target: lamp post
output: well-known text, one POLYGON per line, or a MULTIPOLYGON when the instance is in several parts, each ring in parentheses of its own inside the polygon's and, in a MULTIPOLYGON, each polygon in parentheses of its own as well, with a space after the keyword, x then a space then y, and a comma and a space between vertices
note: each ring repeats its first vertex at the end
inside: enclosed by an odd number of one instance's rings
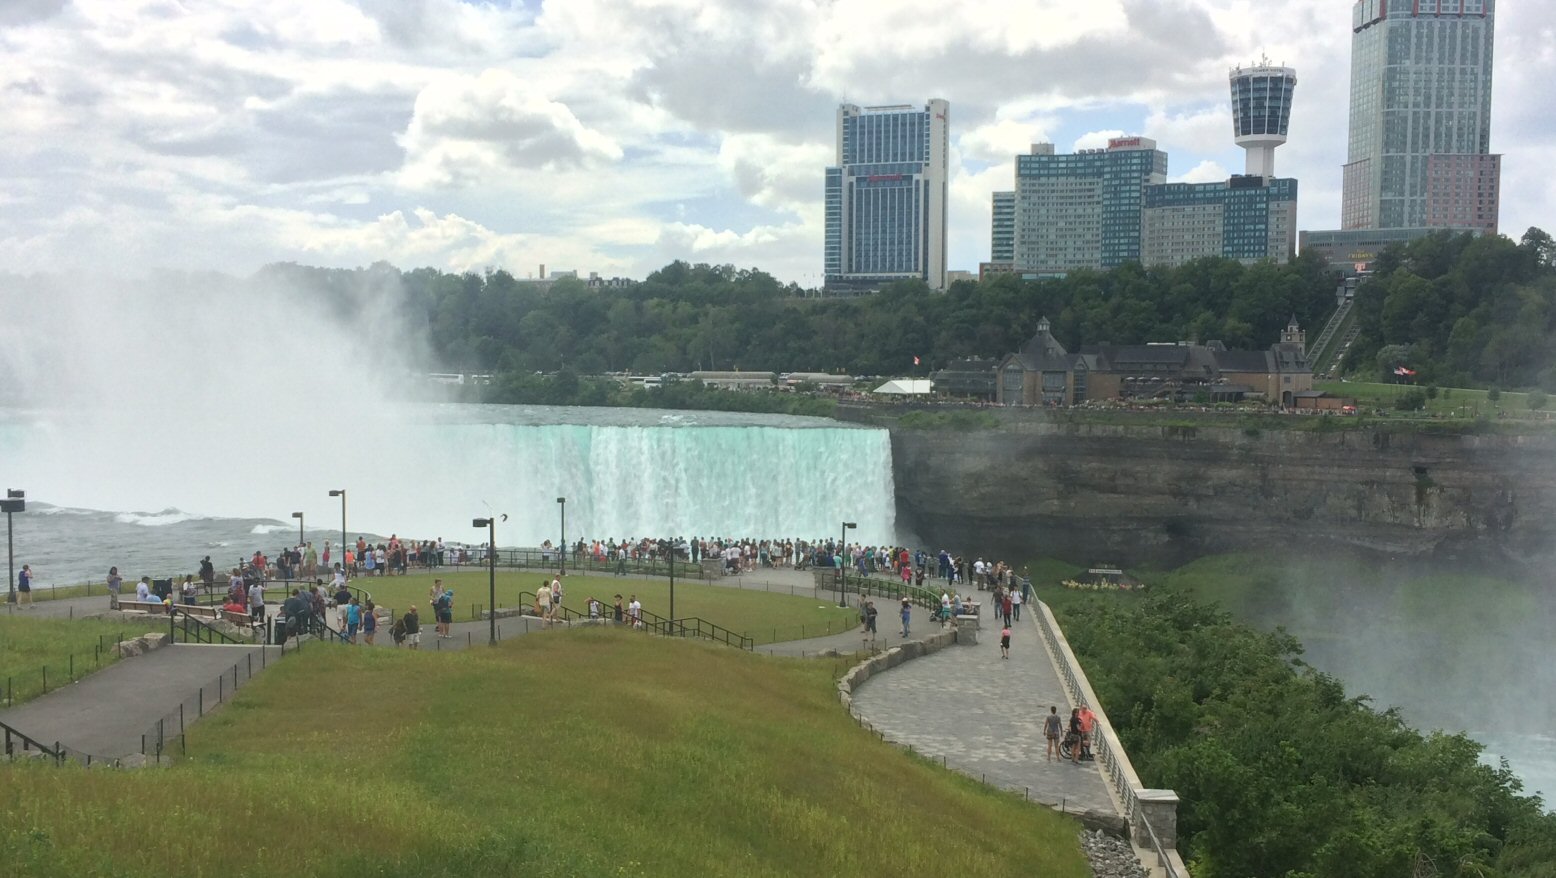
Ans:
POLYGON ((673 627, 675 618, 674 604, 675 600, 675 567, 678 544, 678 540, 672 539, 669 545, 669 619, 673 627))
POLYGON ((291 517, 296 518, 299 523, 299 538, 298 545, 300 549, 304 544, 304 513, 300 511, 291 512, 291 517))
POLYGON ((345 564, 346 542, 347 537, 346 522, 346 489, 333 489, 329 491, 329 496, 334 497, 339 496, 341 503, 341 541, 339 549, 340 562, 343 570, 349 577, 350 571, 345 564))
POLYGON ((7 604, 13 604, 17 602, 17 595, 15 589, 14 552, 12 534, 12 514, 25 511, 25 490, 8 489, 6 493, 6 499, 0 502, 0 509, 6 513, 7 521, 7 553, 8 557, 7 604))
POLYGON ((495 568, 496 564, 495 545, 495 518, 473 518, 472 526, 478 528, 485 527, 489 529, 488 554, 487 560, 489 571, 489 643, 494 646, 497 641, 495 615, 495 568))
POLYGON ((565 535, 565 509, 566 497, 557 497, 555 501, 559 504, 560 520, 561 543, 559 547, 560 553, 559 569, 561 574, 565 576, 565 566, 567 550, 567 545, 565 535))
POLYGON ((847 531, 857 527, 856 522, 842 522, 841 542, 839 550, 839 557, 841 562, 839 596, 839 607, 846 607, 846 573, 849 561, 846 549, 846 539, 847 531))

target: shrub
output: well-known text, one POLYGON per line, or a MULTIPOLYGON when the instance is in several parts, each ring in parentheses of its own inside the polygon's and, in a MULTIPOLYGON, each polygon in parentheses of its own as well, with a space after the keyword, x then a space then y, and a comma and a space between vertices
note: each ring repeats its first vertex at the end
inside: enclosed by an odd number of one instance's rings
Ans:
POLYGON ((1548 401, 1548 395, 1542 390, 1534 390, 1527 395, 1527 405, 1530 410, 1537 411, 1545 408, 1548 401))

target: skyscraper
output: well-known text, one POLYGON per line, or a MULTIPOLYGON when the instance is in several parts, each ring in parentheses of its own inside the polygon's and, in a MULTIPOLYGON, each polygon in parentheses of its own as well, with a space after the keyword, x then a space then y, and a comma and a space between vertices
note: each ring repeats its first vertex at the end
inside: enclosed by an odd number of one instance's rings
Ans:
POLYGON ((1014 271, 1049 277, 1084 268, 1107 269, 1141 257, 1143 195, 1147 186, 1165 182, 1167 155, 1149 138, 1127 137, 1111 139, 1105 149, 1090 149, 1071 154, 1056 154, 1052 143, 1034 144, 1030 154, 1016 156, 1015 193, 1014 271))
POLYGON ((825 283, 829 290, 862 290, 900 279, 922 278, 932 289, 943 290, 946 285, 948 173, 948 101, 933 98, 922 109, 909 105, 866 107, 844 104, 837 111, 837 164, 825 170, 825 283))
POLYGON ((1465 228, 1495 233, 1499 208, 1500 156, 1489 153, 1495 0, 1359 0, 1354 4, 1348 159, 1343 176, 1342 229, 1465 228))

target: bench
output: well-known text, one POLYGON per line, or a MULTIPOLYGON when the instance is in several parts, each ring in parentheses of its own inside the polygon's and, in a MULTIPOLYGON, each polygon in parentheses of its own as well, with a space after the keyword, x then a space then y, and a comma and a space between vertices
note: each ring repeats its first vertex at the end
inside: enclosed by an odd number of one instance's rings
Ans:
POLYGON ((219 607, 178 604, 176 608, 180 613, 205 619, 213 620, 219 617, 221 611, 219 607))
POLYGON ((118 609, 122 611, 141 612, 156 614, 166 614, 166 606, 159 602, 128 600, 121 599, 118 603, 118 609))
POLYGON ((221 613, 221 618, 233 624, 245 627, 252 626, 253 622, 251 615, 248 613, 240 613, 222 610, 221 613))

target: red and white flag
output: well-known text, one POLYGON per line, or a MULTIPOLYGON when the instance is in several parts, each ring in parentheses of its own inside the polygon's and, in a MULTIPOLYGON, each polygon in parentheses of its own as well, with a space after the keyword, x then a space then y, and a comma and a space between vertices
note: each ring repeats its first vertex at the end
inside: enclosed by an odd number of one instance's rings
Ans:
POLYGON ((1411 377, 1417 374, 1415 370, 1412 370, 1404 366, 1397 366, 1394 371, 1394 375, 1402 377, 1411 377))
POLYGON ((920 365, 920 357, 916 355, 913 358, 914 365, 920 365))

